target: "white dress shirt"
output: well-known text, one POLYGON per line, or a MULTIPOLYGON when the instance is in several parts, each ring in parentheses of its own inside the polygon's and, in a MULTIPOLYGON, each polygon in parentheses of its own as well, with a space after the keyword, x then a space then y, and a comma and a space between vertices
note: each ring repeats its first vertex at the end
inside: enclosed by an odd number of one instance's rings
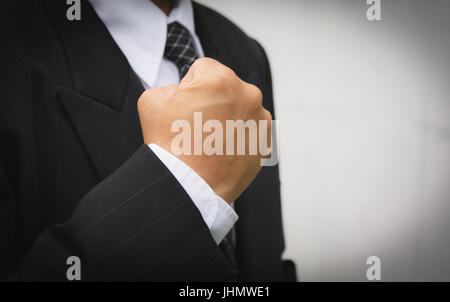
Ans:
MULTIPOLYGON (((91 4, 107 28, 112 37, 127 59, 130 65, 139 78, 145 88, 165 86, 179 82, 179 73, 175 64, 163 57, 166 42, 167 24, 177 21, 188 29, 193 38, 198 56, 203 57, 203 50, 195 31, 193 11, 191 0, 178 0, 168 16, 163 12, 150 0, 91 0, 91 4)), ((233 208, 217 195, 207 183, 185 163, 167 151, 154 144, 148 145, 175 177, 190 197, 200 212, 216 243, 219 244, 232 228, 238 218, 233 208)))

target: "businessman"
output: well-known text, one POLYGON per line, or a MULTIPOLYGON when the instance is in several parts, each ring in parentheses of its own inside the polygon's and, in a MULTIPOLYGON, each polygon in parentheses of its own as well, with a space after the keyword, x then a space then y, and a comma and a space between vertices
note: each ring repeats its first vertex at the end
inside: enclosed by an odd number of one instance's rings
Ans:
POLYGON ((270 70, 265 53, 259 44, 218 13, 188 0, 100 0, 82 1, 80 21, 69 21, 66 14, 68 6, 64 0, 33 0, 4 2, 0 18, 0 137, 2 142, 0 162, 0 278, 11 281, 33 280, 52 281, 67 280, 67 259, 72 256, 80 258, 82 280, 131 281, 214 281, 241 280, 266 281, 295 281, 294 265, 281 259, 284 246, 280 206, 278 167, 259 167, 260 156, 181 156, 171 152, 171 121, 199 112, 218 120, 272 120, 273 106, 270 70))

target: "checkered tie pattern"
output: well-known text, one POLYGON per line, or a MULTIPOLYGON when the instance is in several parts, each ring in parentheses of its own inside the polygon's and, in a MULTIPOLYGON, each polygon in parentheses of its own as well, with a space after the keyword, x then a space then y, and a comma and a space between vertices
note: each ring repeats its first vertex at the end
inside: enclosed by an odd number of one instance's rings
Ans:
POLYGON ((179 71, 180 79, 184 77, 190 67, 198 57, 195 50, 194 41, 190 33, 184 26, 177 22, 173 22, 168 25, 167 32, 167 37, 165 49, 164 53, 164 57, 173 62, 177 67, 179 71))

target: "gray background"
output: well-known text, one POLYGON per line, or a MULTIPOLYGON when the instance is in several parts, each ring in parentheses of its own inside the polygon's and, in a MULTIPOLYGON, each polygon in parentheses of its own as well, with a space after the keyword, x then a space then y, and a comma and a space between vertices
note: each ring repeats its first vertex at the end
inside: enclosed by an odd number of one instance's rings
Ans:
POLYGON ((450 1, 381 0, 381 21, 369 22, 366 18, 367 0, 263 0, 202 0, 205 4, 221 12, 262 43, 268 54, 272 67, 277 118, 280 122, 281 176, 286 249, 284 256, 296 260, 301 281, 327 281, 366 280, 366 258, 373 255, 381 258, 381 277, 382 281, 435 280, 450 280, 450 25, 450 1))

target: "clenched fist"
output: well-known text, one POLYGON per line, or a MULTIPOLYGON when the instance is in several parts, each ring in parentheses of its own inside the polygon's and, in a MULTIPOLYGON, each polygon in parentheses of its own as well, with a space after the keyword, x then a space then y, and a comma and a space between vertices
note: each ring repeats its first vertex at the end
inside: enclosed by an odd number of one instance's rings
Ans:
POLYGON ((154 143, 175 155, 187 164, 207 182, 216 193, 229 203, 235 201, 249 185, 261 168, 261 158, 268 155, 259 148, 260 144, 270 147, 271 135, 271 114, 262 107, 262 94, 258 88, 241 80, 231 69, 210 58, 204 58, 196 60, 180 83, 164 87, 148 89, 143 93, 138 102, 138 109, 145 144, 154 143), (184 140, 180 140, 180 129, 184 129, 184 140), (212 152, 208 148, 216 151, 212 152))

